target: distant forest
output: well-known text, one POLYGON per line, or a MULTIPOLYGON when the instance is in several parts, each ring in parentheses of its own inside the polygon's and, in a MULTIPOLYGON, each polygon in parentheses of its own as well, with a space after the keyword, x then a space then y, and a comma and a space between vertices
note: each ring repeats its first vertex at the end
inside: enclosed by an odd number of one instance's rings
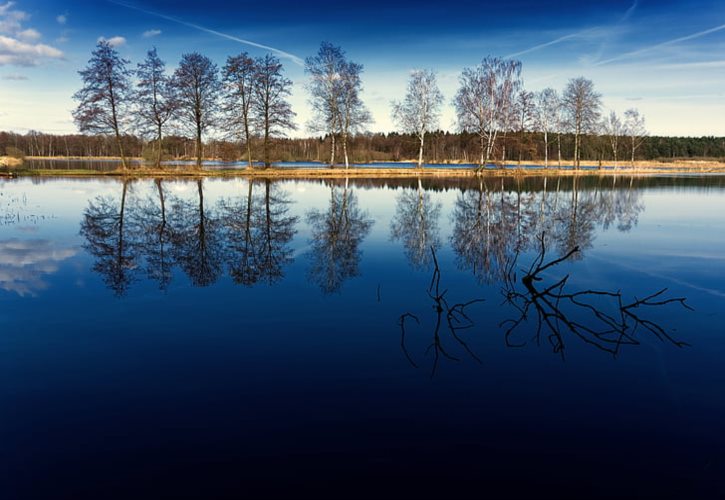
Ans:
MULTIPOLYGON (((8 155, 94 157, 118 156, 118 148, 113 136, 75 134, 55 135, 33 132, 22 134, 0 131, 0 152, 8 155)), ((669 160, 703 158, 725 160, 725 137, 669 137, 647 136, 637 151, 637 160, 669 160)), ((363 133, 350 137, 350 160, 355 162, 416 160, 419 142, 415 135, 395 133, 363 133)), ((479 146, 478 137, 471 133, 455 133, 436 131, 427 136, 426 161, 433 163, 457 162, 474 163, 478 161, 479 146)), ((298 161, 325 162, 329 161, 330 137, 280 139, 273 140, 270 154, 272 161, 298 161)), ((511 133, 502 139, 507 163, 540 161, 544 156, 544 142, 541 132, 511 133)), ((613 162, 611 143, 608 136, 592 135, 582 142, 581 160, 613 162)), ((242 144, 229 141, 216 140, 205 143, 205 156, 210 159, 233 161, 247 158, 242 144)), ((178 136, 166 136, 163 142, 164 158, 169 159, 193 159, 195 155, 195 140, 178 136)), ((153 160, 155 144, 136 136, 124 135, 122 139, 128 155, 153 160)), ((561 135, 562 156, 569 161, 573 156, 574 134, 561 135)), ((549 143, 549 158, 556 158, 556 142, 549 143)), ((624 143, 621 158, 626 158, 624 143)))

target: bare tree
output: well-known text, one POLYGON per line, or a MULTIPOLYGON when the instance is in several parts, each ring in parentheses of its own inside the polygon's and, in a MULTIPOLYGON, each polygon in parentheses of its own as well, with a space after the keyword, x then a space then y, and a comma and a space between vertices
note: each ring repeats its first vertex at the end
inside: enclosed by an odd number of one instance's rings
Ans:
POLYGON ((503 59, 489 56, 483 59, 480 65, 473 68, 464 68, 459 78, 460 87, 454 100, 457 115, 459 130, 477 133, 480 143, 480 154, 479 169, 483 169, 493 156, 498 135, 502 127, 506 127, 513 105, 514 97, 521 86, 521 61, 503 59))
POLYGON ((307 86, 310 97, 309 101, 314 113, 312 120, 308 124, 308 128, 315 132, 323 132, 330 136, 331 140, 330 167, 335 166, 336 148, 336 137, 339 133, 341 121, 341 111, 340 107, 343 88, 341 84, 341 78, 346 62, 343 50, 327 42, 322 42, 317 54, 305 59, 305 72, 310 75, 310 81, 307 86))
POLYGON ((577 170, 580 166, 581 146, 581 135, 594 131, 599 123, 601 111, 601 95, 594 90, 594 85, 592 81, 582 77, 570 79, 564 91, 562 102, 568 127, 574 134, 574 166, 577 170))
POLYGON ((636 108, 632 108, 625 111, 624 131, 631 141, 631 163, 634 167, 635 155, 636 151, 643 142, 648 133, 645 126, 645 119, 636 108))
POLYGON ((608 137, 612 149, 614 162, 614 166, 616 169, 618 162, 618 158, 619 140, 623 133, 623 124, 615 111, 611 111, 607 118, 606 118, 602 124, 602 130, 608 137))
POLYGON ((432 70, 415 70, 411 74, 405 98, 402 102, 394 101, 392 105, 392 116, 399 128, 405 132, 415 134, 420 142, 418 160, 418 168, 422 168, 425 134, 437 129, 443 97, 438 87, 435 74, 432 70))
POLYGON ((255 124, 262 133, 263 141, 263 152, 265 168, 271 166, 270 155, 270 140, 275 136, 283 136, 285 130, 295 130, 296 126, 293 120, 296 115, 292 110, 287 99, 291 92, 292 81, 284 77, 282 73, 283 68, 278 58, 268 53, 265 57, 257 58, 255 62, 257 70, 254 77, 254 96, 251 109, 255 124))
POLYGON ((360 76, 363 70, 363 65, 347 61, 343 64, 340 84, 341 82, 341 92, 339 96, 340 102, 339 106, 340 114, 340 129, 345 165, 345 169, 349 168, 348 145, 349 136, 354 133, 361 131, 365 124, 369 123, 372 119, 370 114, 360 97, 360 93, 362 89, 362 85, 360 76))
POLYGON ((217 102, 221 88, 217 66, 208 58, 198 53, 191 53, 183 55, 179 66, 174 73, 173 81, 178 98, 179 110, 181 114, 180 118, 183 124, 195 134, 196 146, 196 168, 201 169, 203 154, 202 135, 217 122, 217 102))
POLYGON ((142 135, 155 135, 157 151, 155 162, 156 168, 160 166, 162 151, 163 126, 169 121, 175 109, 175 102, 174 93, 170 79, 165 72, 165 63, 159 57, 155 48, 147 52, 146 59, 137 65, 136 75, 138 79, 136 96, 135 100, 136 108, 137 125, 140 126, 142 135))
POLYGON ((73 113, 73 117, 81 132, 89 132, 99 134, 114 134, 124 171, 128 166, 121 137, 132 95, 132 87, 130 79, 131 72, 127 67, 129 61, 120 57, 116 49, 106 40, 100 40, 92 54, 87 66, 79 72, 83 82, 83 87, 72 97, 80 103, 73 113))
POLYGON ((255 77, 257 70, 256 63, 245 51, 238 55, 228 57, 226 64, 222 70, 223 80, 226 86, 226 91, 223 98, 224 102, 223 108, 226 127, 235 137, 241 137, 245 143, 249 168, 253 168, 251 117, 252 103, 255 97, 254 89, 255 77))
POLYGON ((558 130, 558 117, 560 112, 561 104, 559 96, 556 90, 552 88, 546 88, 536 94, 535 98, 534 117, 535 127, 543 134, 544 142, 544 159, 545 167, 548 167, 549 141, 549 134, 555 130, 558 130))

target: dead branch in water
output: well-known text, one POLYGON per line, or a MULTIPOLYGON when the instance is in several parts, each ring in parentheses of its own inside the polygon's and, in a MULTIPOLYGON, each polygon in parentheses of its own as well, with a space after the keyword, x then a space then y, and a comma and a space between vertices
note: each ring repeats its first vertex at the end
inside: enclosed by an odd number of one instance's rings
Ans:
MULTIPOLYGON (((481 361, 459 334, 459 331, 472 328, 474 323, 466 312, 466 308, 476 303, 484 301, 481 299, 475 299, 467 302, 450 305, 445 298, 448 289, 441 291, 440 286, 441 274, 435 250, 432 246, 431 249, 434 269, 431 281, 427 293, 433 301, 433 307, 436 312, 436 322, 433 331, 433 340, 426 350, 426 355, 433 349, 434 359, 431 371, 431 378, 435 375, 441 354, 445 358, 454 361, 460 361, 460 359, 447 352, 443 345, 441 338, 441 326, 445 316, 445 323, 452 338, 476 361, 480 363, 481 361)), ((401 347, 404 354, 413 367, 419 367, 413 360, 407 349, 405 341, 406 332, 405 323, 406 318, 414 319, 420 325, 418 317, 409 312, 400 315, 399 324, 401 328, 401 347)))
POLYGON ((587 343, 616 356, 623 345, 640 345, 636 332, 642 329, 651 333, 661 341, 670 343, 679 348, 689 344, 675 339, 660 325, 636 312, 647 308, 678 304, 689 310, 693 310, 682 297, 672 298, 663 298, 667 288, 651 294, 642 299, 634 298, 631 302, 625 303, 621 291, 589 290, 570 292, 565 290, 569 278, 568 274, 542 289, 537 289, 536 284, 543 281, 542 273, 566 260, 580 250, 576 247, 561 257, 545 263, 546 252, 544 234, 540 236, 541 248, 529 269, 521 279, 525 291, 519 291, 516 286, 517 282, 515 267, 519 255, 513 258, 507 266, 502 292, 505 304, 513 306, 518 312, 518 317, 501 322, 500 326, 506 328, 504 335, 507 347, 523 347, 527 342, 513 342, 512 335, 533 316, 536 329, 533 339, 539 344, 542 333, 546 333, 554 351, 564 357, 564 335, 569 332, 587 343), (583 314, 585 319, 576 319, 583 314))

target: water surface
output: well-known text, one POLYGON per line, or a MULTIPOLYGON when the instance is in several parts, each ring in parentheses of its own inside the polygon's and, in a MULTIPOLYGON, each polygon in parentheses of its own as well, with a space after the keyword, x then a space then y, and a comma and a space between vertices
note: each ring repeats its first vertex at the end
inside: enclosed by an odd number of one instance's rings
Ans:
POLYGON ((266 181, 262 179, 144 180, 40 178, 0 181, 0 438, 3 444, 1 487, 13 498, 99 498, 150 495, 173 498, 227 496, 380 497, 522 496, 548 498, 615 496, 716 498, 725 492, 725 415, 722 313, 725 303, 725 177, 671 176, 639 178, 612 177, 507 179, 266 181))

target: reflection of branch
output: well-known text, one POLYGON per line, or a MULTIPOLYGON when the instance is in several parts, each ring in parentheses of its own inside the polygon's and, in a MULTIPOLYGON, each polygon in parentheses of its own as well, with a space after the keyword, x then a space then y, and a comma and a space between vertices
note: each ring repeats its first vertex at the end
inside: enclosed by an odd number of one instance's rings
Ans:
POLYGON ((544 234, 540 236, 541 249, 528 271, 521 279, 525 292, 516 290, 515 257, 508 266, 503 288, 504 302, 513 306, 520 313, 517 318, 504 321, 499 326, 506 326, 505 339, 507 346, 522 347, 525 343, 514 343, 511 338, 515 331, 528 320, 532 310, 536 313, 536 332, 533 339, 539 342, 542 331, 548 332, 548 339, 556 353, 564 354, 564 334, 568 331, 587 343, 616 356, 621 345, 640 345, 635 336, 638 328, 643 328, 653 334, 661 341, 667 341, 678 347, 687 346, 685 342, 675 340, 658 324, 634 312, 639 308, 658 306, 677 303, 690 310, 685 298, 669 298, 656 300, 668 290, 664 289, 625 305, 621 291, 586 290, 570 293, 565 291, 569 274, 541 290, 536 288, 535 283, 542 281, 541 273, 568 259, 579 251, 577 246, 560 258, 544 263, 546 254, 544 234), (577 320, 583 314, 586 321, 577 320))
MULTIPOLYGON (((466 313, 466 308, 475 303, 482 302, 484 299, 477 299, 463 303, 457 303, 451 306, 445 299, 446 290, 440 292, 440 284, 441 274, 434 247, 431 247, 432 258, 434 265, 434 269, 430 285, 427 292, 429 296, 433 301, 436 314, 436 322, 433 332, 433 341, 426 350, 426 354, 433 350, 434 356, 431 377, 435 375, 439 360, 441 355, 453 361, 459 361, 459 359, 446 351, 441 341, 440 328, 443 321, 443 313, 445 313, 445 322, 453 339, 463 347, 473 359, 480 363, 480 358, 473 352, 465 341, 459 336, 458 332, 473 327, 474 323, 466 313)), ((401 347, 404 354, 413 367, 418 367, 410 355, 405 342, 405 318, 410 318, 420 324, 418 317, 409 312, 401 315, 399 319, 399 324, 401 328, 401 347)))

